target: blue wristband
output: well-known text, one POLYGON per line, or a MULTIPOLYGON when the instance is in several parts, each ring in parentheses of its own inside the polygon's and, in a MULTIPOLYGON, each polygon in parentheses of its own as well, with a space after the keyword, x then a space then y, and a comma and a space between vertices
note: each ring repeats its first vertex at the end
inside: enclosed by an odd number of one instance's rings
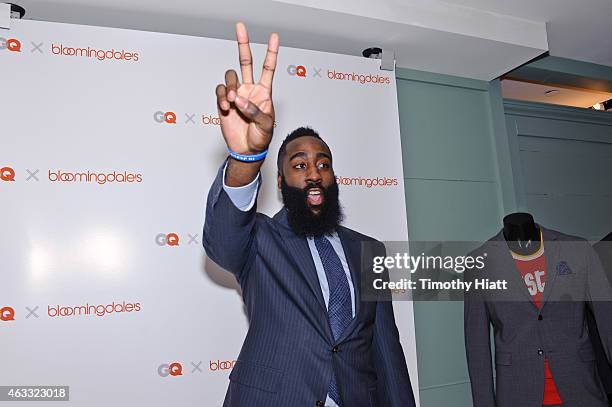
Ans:
POLYGON ((252 155, 246 155, 237 153, 228 148, 228 151, 231 157, 239 161, 244 162, 255 162, 263 160, 266 156, 268 152, 267 148, 265 151, 264 151, 260 153, 252 155))

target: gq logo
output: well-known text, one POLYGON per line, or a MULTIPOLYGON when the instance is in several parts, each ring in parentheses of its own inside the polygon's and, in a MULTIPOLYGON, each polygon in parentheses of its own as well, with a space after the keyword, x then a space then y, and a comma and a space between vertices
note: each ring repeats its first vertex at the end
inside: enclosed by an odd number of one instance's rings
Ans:
POLYGON ((13 308, 11 307, 5 306, 7 307, 0 308, 0 320, 3 321, 13 321, 15 316, 15 312, 13 308))
POLYGON ((0 180, 5 181, 15 181, 15 171, 10 167, 2 167, 4 168, 0 168, 0 180))
POLYGON ((175 362, 173 363, 160 365, 157 370, 159 376, 163 377, 174 376, 174 377, 182 375, 182 366, 179 362, 175 362))
POLYGON ((155 112, 153 116, 155 121, 158 123, 176 124, 176 122, 177 118, 175 113, 170 111, 166 112, 158 111, 156 112, 155 112))
POLYGON ((157 244, 157 245, 162 246, 168 245, 169 246, 178 246, 179 244, 179 237, 176 233, 172 233, 166 234, 161 233, 156 236, 155 240, 157 244))
POLYGON ((21 52, 21 43, 19 40, 12 38, 7 39, 0 37, 0 50, 6 50, 14 52, 21 52))
POLYGON ((295 66, 297 65, 288 65, 287 70, 288 74, 292 76, 305 77, 307 76, 307 72, 305 67, 301 65, 295 66))

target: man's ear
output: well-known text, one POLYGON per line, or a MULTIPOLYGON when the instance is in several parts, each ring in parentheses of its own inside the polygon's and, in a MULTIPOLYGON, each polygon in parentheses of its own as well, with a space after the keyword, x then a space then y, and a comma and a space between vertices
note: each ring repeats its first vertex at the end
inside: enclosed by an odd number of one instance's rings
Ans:
POLYGON ((282 176, 280 172, 281 171, 277 172, 277 185, 278 189, 281 189, 282 181, 282 176))

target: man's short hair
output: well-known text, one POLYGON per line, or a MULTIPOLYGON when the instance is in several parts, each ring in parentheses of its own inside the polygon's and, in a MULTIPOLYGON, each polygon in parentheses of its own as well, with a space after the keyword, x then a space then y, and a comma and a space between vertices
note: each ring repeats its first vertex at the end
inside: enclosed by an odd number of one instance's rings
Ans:
POLYGON ((291 132, 287 136, 283 141, 280 147, 277 158, 277 169, 280 175, 282 167, 282 162, 286 153, 286 147, 288 143, 300 137, 308 136, 317 138, 318 139, 329 148, 324 140, 320 136, 316 131, 309 127, 300 127, 291 132))

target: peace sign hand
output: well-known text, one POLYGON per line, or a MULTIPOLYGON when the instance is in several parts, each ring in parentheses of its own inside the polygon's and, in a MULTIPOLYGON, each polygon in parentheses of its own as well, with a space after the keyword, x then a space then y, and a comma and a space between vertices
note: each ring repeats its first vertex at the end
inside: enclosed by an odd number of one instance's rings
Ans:
POLYGON ((243 23, 236 23, 236 33, 239 49, 239 55, 242 77, 242 84, 238 80, 237 74, 233 69, 225 72, 225 84, 219 84, 216 88, 217 103, 220 117, 222 134, 228 147, 234 152, 242 154, 255 154, 267 149, 271 141, 275 117, 274 108, 272 100, 272 82, 276 66, 279 47, 279 36, 275 33, 271 34, 268 43, 268 48, 259 82, 253 83, 252 57, 247 30, 243 23))

